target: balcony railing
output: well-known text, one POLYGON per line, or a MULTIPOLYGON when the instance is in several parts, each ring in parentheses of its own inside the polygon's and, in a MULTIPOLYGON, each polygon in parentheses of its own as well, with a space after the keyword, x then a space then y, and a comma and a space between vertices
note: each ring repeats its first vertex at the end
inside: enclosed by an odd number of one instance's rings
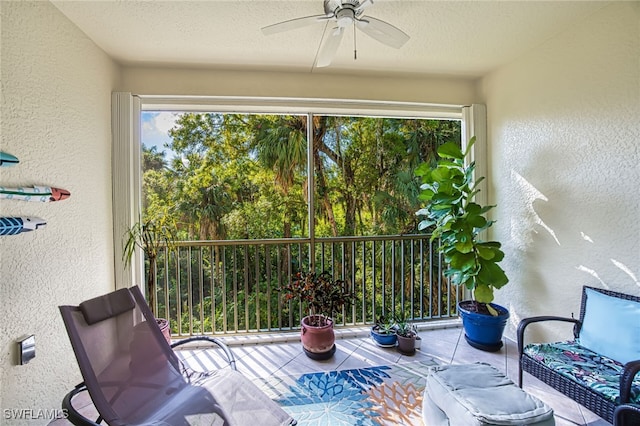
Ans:
POLYGON ((316 272, 329 271, 334 278, 345 280, 356 297, 355 302, 338 313, 334 319, 336 327, 372 324, 382 315, 403 315, 410 320, 419 321, 457 317, 456 306, 460 291, 443 276, 441 259, 429 235, 389 236, 298 239, 239 240, 176 242, 174 251, 161 253, 158 258, 155 313, 170 319, 173 335, 251 333, 298 330, 303 311, 298 300, 285 301, 279 289, 298 271, 309 271, 309 258, 313 258, 316 272))

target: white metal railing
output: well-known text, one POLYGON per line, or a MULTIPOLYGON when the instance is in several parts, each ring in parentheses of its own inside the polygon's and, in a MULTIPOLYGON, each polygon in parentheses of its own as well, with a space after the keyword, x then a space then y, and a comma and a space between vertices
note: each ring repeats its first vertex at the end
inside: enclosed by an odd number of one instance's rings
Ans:
POLYGON ((158 259, 155 313, 170 319, 173 335, 251 333, 289 331, 299 328, 299 321, 304 314, 299 302, 295 300, 284 302, 280 289, 297 271, 309 271, 310 257, 314 259, 315 271, 329 271, 334 278, 345 280, 356 297, 354 303, 344 309, 333 318, 337 327, 371 324, 382 315, 404 314, 409 320, 418 321, 457 317, 456 306, 460 292, 443 276, 442 260, 428 234, 387 236, 318 238, 313 241, 307 238, 176 242, 174 251, 161 253, 158 259))

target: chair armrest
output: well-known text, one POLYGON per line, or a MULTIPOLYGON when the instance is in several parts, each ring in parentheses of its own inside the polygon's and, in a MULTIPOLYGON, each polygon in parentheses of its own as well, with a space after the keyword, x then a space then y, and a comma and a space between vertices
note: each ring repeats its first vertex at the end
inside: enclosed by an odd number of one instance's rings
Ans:
POLYGON ((631 361, 625 364, 623 371, 620 378, 620 404, 625 404, 630 402, 631 393, 631 389, 632 383, 637 373, 640 372, 640 360, 634 360, 636 361, 631 361))
POLYGON ((65 412, 67 420, 74 425, 79 426, 100 426, 101 418, 99 417, 95 422, 87 418, 78 412, 72 403, 73 398, 78 394, 82 392, 88 391, 85 384, 83 383, 77 385, 74 389, 67 393, 63 399, 62 404, 63 411, 65 412))
POLYGON ((640 405, 634 404, 624 404, 616 407, 614 414, 614 420, 613 422, 614 426, 623 426, 627 424, 632 426, 632 423, 626 423, 625 418, 633 416, 640 418, 640 405))
POLYGON ((577 338, 581 324, 581 323, 578 319, 565 317, 551 316, 539 316, 535 317, 531 317, 523 319, 519 324, 517 330, 518 348, 519 356, 522 356, 524 347, 524 333, 527 326, 533 323, 548 321, 557 321, 574 323, 574 331, 573 329, 574 338, 577 338))
POLYGON ((233 354, 227 345, 221 340, 217 338, 206 336, 194 336, 177 341, 171 344, 171 348, 175 348, 181 345, 192 342, 197 341, 204 341, 209 342, 215 344, 221 348, 224 352, 226 358, 229 365, 233 370, 237 370, 235 358, 233 354))

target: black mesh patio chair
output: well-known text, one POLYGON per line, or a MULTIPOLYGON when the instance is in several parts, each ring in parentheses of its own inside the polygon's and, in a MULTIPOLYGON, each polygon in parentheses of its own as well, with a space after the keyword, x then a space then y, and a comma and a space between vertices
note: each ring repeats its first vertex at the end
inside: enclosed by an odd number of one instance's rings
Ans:
POLYGON ((185 425, 250 425, 259 420, 260 425, 292 425, 296 422, 253 383, 236 370, 233 354, 221 340, 205 336, 186 339, 170 346, 165 339, 138 287, 131 287, 86 301, 77 306, 59 306, 84 381, 64 397, 63 408, 68 414, 68 420, 77 425, 97 425, 103 422, 111 426, 146 425, 180 426, 185 425), (213 371, 197 372, 185 367, 171 348, 194 340, 206 340, 222 353, 229 366, 213 371), (87 390, 99 417, 94 421, 83 416, 73 405, 74 397, 87 390))

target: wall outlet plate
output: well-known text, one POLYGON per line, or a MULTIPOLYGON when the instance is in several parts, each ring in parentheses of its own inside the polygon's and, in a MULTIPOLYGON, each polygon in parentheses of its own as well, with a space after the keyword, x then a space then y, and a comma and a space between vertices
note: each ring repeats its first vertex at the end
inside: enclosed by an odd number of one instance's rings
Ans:
POLYGON ((19 364, 22 365, 26 364, 34 358, 35 358, 35 335, 32 335, 25 337, 18 340, 19 350, 19 364))

